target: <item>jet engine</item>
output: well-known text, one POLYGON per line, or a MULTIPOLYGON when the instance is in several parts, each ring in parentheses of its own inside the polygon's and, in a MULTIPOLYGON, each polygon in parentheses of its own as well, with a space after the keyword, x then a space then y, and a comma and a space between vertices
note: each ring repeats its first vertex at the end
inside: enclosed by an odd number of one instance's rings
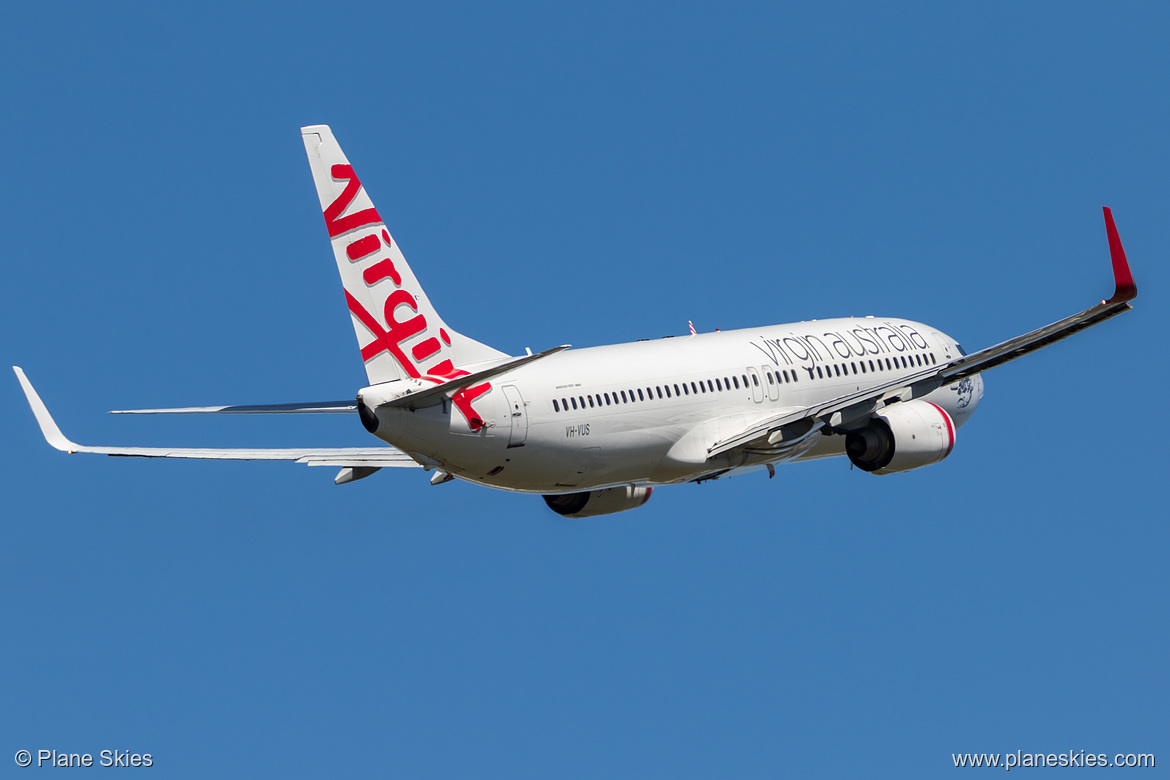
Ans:
POLYGON ((580 518, 616 513, 639 507, 649 501, 653 487, 638 487, 624 486, 569 494, 549 495, 543 496, 550 509, 563 517, 580 518))
POLYGON ((889 406, 873 417, 865 427, 848 433, 846 437, 846 454, 854 465, 865 471, 881 475, 902 472, 933 464, 946 458, 952 450, 955 442, 955 426, 947 412, 935 404, 924 401, 910 401, 889 406))

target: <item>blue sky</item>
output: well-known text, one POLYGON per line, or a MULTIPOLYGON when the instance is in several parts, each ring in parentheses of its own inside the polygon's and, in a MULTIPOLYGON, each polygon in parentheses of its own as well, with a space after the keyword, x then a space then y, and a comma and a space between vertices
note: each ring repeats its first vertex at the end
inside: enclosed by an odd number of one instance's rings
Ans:
POLYGON ((235 6, 33 3, 0 9, 0 101, 8 135, 1 229, 0 353, 26 369, 67 434, 84 443, 209 446, 361 445, 371 441, 353 418, 120 419, 103 414, 113 408, 352 398, 364 378, 297 128, 330 123, 437 307, 458 330, 510 353, 684 333, 844 315, 902 316, 934 324, 975 350, 1075 312, 1112 292, 1101 205, 1112 206, 1141 290, 1136 311, 986 376, 987 396, 947 462, 908 475, 872 478, 837 460, 659 492, 638 512, 571 522, 552 515, 539 500, 396 472, 335 488, 330 470, 282 464, 160 462, 62 455, 44 444, 13 377, 0 384, 5 556, 0 568, 0 767, 16 775, 15 750, 151 752, 158 776, 628 777, 935 776, 951 771, 953 752, 1150 752, 1169 763, 1165 482, 1166 217, 1170 206, 1168 11, 1153 2, 1108 10, 1097 4, 686 4, 282 6, 277 12, 235 6))

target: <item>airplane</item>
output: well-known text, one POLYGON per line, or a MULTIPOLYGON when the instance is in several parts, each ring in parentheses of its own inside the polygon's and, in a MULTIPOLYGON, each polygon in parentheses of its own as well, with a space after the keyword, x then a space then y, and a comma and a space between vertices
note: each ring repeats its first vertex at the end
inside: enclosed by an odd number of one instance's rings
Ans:
POLYGON ((541 494, 551 511, 572 519, 616 513, 644 505, 656 486, 705 481, 765 468, 772 477, 778 464, 844 455, 859 470, 882 476, 937 464, 953 452, 957 430, 969 421, 984 394, 982 373, 1127 311, 1138 292, 1109 207, 1103 209, 1115 283, 1114 296, 1067 318, 968 355, 955 339, 928 325, 898 318, 841 318, 708 333, 689 335, 572 350, 566 345, 514 357, 467 337, 447 324, 430 301, 329 127, 317 124, 300 130, 369 383, 350 401, 121 410, 117 414, 349 413, 384 445, 360 448, 306 449, 203 449, 85 446, 66 439, 20 367, 13 367, 46 441, 60 451, 143 457, 288 461, 339 468, 337 485, 359 480, 387 467, 422 467, 435 485, 457 479, 508 491, 541 494))

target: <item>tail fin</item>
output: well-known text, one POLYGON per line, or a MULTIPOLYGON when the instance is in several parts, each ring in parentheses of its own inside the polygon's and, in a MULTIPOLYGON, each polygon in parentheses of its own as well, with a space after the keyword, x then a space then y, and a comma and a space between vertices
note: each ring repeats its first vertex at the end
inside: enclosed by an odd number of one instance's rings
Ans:
POLYGON ((410 377, 449 377, 462 366, 500 359, 508 355, 454 332, 434 309, 328 126, 320 125, 302 127, 302 136, 370 384, 410 377))

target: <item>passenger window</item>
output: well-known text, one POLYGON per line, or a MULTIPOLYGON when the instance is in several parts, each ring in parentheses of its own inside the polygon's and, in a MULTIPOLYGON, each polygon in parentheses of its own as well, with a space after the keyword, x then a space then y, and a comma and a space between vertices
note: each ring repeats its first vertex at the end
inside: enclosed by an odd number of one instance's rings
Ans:
POLYGON ((816 366, 817 377, 819 378, 823 378, 822 371, 820 365, 816 366))
POLYGON ((577 411, 577 401, 576 397, 571 399, 572 403, 572 408, 577 411))
POLYGON ((759 387, 759 380, 757 375, 752 373, 751 377, 753 386, 759 387))
POLYGON ((657 388, 656 386, 657 395, 659 399, 663 398, 662 386, 658 386, 657 388))
POLYGON ((856 363, 851 363, 852 371, 855 376, 858 372, 856 363))
POLYGON ((929 353, 930 362, 933 364, 937 361, 933 353, 929 353))
POLYGON ((864 361, 860 361, 861 373, 863 374, 867 373, 865 361, 863 360, 864 361))
POLYGON ((628 402, 625 389, 620 391, 621 399, 622 403, 628 403, 628 402))
POLYGON ((606 406, 607 406, 611 405, 610 396, 611 395, 607 392, 603 394, 605 401, 606 406))
POLYGON ((738 377, 733 377, 734 385, 735 389, 739 389, 739 382, 738 377))
MULTIPOLYGON (((695 394, 698 394, 698 390, 696 386, 695 382, 692 381, 690 384, 692 392, 695 394)), ((701 381, 700 383, 700 387, 701 385, 701 381)))
POLYGON ((835 364, 832 368, 834 369, 836 376, 840 376, 840 370, 839 366, 835 364))
POLYGON ((771 371, 765 371, 769 385, 775 384, 774 378, 771 371))
POLYGON ((595 407, 594 406, 594 400, 592 395, 587 397, 589 406, 591 408, 595 407))
POLYGON ((557 400, 558 399, 553 399, 553 402, 554 412, 558 412, 560 411, 559 404, 557 400))
POLYGON ((869 368, 871 372, 876 370, 873 363, 872 359, 868 361, 869 363, 869 368))
POLYGON ((886 358, 885 360, 886 366, 888 370, 893 370, 893 366, 890 358, 886 358))
POLYGON ((718 391, 722 392, 724 390, 723 383, 718 378, 714 381, 716 381, 716 386, 718 391))
POLYGON ((709 378, 706 382, 709 392, 715 393, 715 386, 714 382, 709 378))
POLYGON ((748 388, 748 380, 746 375, 741 375, 743 387, 746 389, 748 388))
POLYGON ((644 400, 643 393, 640 387, 637 392, 638 392, 638 396, 639 400, 640 401, 644 400))

